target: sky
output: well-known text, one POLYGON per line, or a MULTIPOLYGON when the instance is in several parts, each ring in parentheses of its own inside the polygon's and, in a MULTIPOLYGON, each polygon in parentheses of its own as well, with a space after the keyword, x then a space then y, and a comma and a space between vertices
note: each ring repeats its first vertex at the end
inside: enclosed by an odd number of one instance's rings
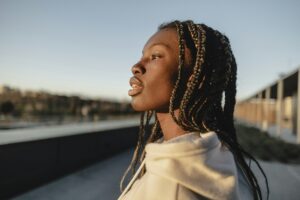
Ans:
POLYGON ((244 99, 273 82, 282 74, 288 73, 300 66, 300 1, 294 0, 254 0, 250 1, 240 0, 188 0, 184 1, 180 0, 151 0, 146 1, 140 0, 23 0, 0 0, 0 85, 4 84, 25 90, 45 90, 56 94, 78 95, 91 98, 105 98, 117 100, 130 100, 127 92, 130 87, 128 81, 132 75, 130 69, 141 57, 143 47, 151 35, 155 33, 159 24, 175 20, 184 20, 191 19, 198 23, 203 23, 216 29, 228 36, 238 65, 237 96, 238 101, 244 99))

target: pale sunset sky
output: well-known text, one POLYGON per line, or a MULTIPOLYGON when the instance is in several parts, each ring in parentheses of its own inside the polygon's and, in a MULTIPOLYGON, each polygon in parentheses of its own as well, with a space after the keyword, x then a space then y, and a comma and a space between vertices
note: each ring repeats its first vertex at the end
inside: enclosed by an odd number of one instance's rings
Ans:
POLYGON ((182 20, 191 19, 199 23, 204 23, 226 34, 229 38, 238 66, 237 99, 243 99, 277 79, 280 73, 288 73, 300 66, 300 1, 294 0, 255 0, 251 1, 229 0, 205 0, 169 0, 165 1, 161 0, 100 0, 0 0, 0 85, 4 84, 22 89, 41 90, 62 94, 75 94, 95 98, 102 97, 120 100, 129 100, 127 93, 129 88, 128 80, 131 75, 130 67, 140 58, 144 44, 161 23, 177 19, 182 20))

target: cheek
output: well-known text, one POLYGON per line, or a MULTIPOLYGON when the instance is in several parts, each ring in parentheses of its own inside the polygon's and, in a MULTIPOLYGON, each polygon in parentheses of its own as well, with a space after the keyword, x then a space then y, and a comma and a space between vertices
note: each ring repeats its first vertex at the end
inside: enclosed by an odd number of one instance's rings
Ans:
POLYGON ((169 102, 171 95, 173 87, 171 85, 163 84, 155 84, 157 85, 147 88, 145 95, 147 95, 148 99, 154 102, 161 102, 161 104, 166 104, 164 103, 169 102))
POLYGON ((132 99, 131 103, 133 108, 137 111, 156 110, 168 110, 169 103, 173 87, 172 83, 169 80, 167 81, 160 79, 161 80, 152 81, 154 82, 150 81, 145 85, 143 92, 139 95, 133 98, 132 99))

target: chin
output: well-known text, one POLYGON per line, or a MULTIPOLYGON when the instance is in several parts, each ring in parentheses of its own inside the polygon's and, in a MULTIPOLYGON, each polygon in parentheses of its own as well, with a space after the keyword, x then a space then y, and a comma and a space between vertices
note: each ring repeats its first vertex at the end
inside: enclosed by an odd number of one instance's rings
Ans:
POLYGON ((142 108, 136 107, 132 105, 133 110, 138 112, 142 112, 146 111, 146 110, 142 108))
POLYGON ((151 110, 155 110, 157 112, 164 113, 168 113, 169 111, 169 106, 167 105, 162 106, 160 105, 157 106, 153 105, 147 105, 145 102, 137 101, 134 99, 132 99, 131 104, 132 108, 136 111, 141 112, 143 112, 151 110))
POLYGON ((131 103, 132 108, 136 111, 141 112, 149 110, 149 108, 148 110, 144 103, 138 101, 134 98, 132 98, 131 103))

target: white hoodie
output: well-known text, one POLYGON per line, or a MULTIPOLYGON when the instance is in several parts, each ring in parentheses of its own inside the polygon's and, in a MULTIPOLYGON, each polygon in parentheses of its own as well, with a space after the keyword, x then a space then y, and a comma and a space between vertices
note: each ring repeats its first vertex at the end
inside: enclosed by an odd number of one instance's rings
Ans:
POLYGON ((203 134, 192 132, 177 137, 165 142, 161 139, 154 143, 147 144, 145 148, 146 156, 144 160, 134 176, 118 200, 188 200, 211 199, 221 200, 226 199, 234 200, 239 199, 246 200, 253 199, 249 186, 246 182, 243 175, 237 167, 232 154, 226 147, 222 146, 215 132, 210 132, 203 134), (144 165, 146 165, 146 172, 141 178, 137 179, 138 174, 144 165))

